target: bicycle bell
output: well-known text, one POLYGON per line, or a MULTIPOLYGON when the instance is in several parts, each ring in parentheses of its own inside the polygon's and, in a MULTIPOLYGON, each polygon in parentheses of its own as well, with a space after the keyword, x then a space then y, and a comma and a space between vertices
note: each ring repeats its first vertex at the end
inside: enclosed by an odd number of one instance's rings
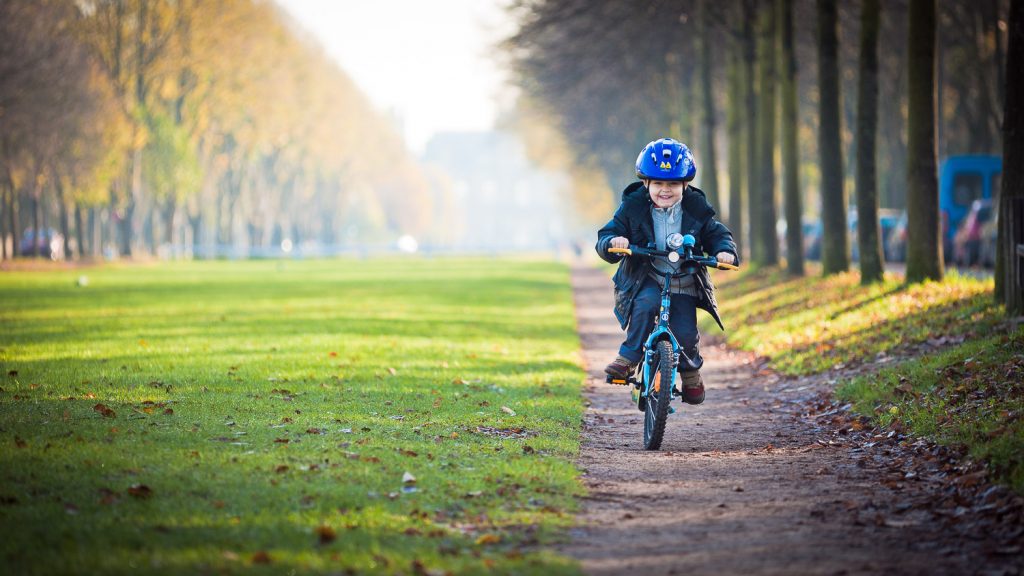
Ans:
POLYGON ((674 263, 679 261, 680 256, 677 250, 683 245, 684 241, 683 237, 679 232, 673 233, 666 238, 666 243, 669 250, 667 257, 670 262, 674 263))

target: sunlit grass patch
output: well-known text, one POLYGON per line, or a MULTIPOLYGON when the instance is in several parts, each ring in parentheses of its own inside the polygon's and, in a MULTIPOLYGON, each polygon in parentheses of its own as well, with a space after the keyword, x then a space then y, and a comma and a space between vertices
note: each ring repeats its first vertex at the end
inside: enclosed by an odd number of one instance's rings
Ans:
MULTIPOLYGON (((887 353, 900 346, 924 342, 929 339, 946 337, 959 339, 972 334, 983 334, 1001 320, 992 299, 992 281, 950 274, 943 282, 929 282, 908 286, 892 276, 880 283, 866 287, 859 285, 859 275, 854 272, 826 277, 811 276, 793 279, 780 270, 753 270, 719 286, 718 299, 729 343, 772 359, 774 368, 785 374, 808 374, 855 362, 872 361, 878 353, 887 353)), ((714 332, 713 322, 703 319, 702 328, 714 332)))
POLYGON ((533 546, 551 542, 570 522, 580 488, 572 461, 579 447, 581 374, 567 270, 562 265, 537 261, 389 259, 366 261, 183 263, 158 267, 90 269, 88 287, 75 286, 81 271, 0 274, 0 516, 0 558, 17 573, 260 572, 268 573, 421 572, 430 570, 507 573, 575 571, 573 564, 533 546))
MULTIPOLYGON (((950 348, 942 354, 903 358, 901 363, 841 384, 836 394, 879 425, 930 438, 946 445, 965 446, 975 458, 988 462, 998 478, 1024 493, 1024 388, 1024 331, 1007 334, 1001 311, 992 301, 993 282, 950 274, 944 281, 907 285, 892 277, 872 286, 861 286, 856 272, 827 277, 790 278, 781 270, 749 270, 720 284, 719 301, 729 343, 770 358, 774 369, 790 375, 812 374, 847 365, 869 363, 894 353, 899 359, 901 350, 922 355, 914 346, 930 341, 950 348)), ((706 319, 701 321, 705 330, 716 331, 706 319)))
POLYGON ((1024 328, 1012 333, 977 339, 941 354, 912 361, 882 371, 875 375, 858 377, 837 389, 838 397, 853 403, 857 412, 871 416, 879 425, 933 438, 943 444, 967 447, 973 457, 989 462, 996 476, 1024 494, 1024 355, 1024 328))

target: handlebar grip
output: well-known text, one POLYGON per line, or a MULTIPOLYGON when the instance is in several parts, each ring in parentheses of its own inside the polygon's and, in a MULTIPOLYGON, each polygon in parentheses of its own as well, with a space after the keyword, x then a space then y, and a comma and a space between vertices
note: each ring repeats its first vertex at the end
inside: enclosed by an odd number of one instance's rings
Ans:
POLYGON ((739 270, 739 267, 734 265, 720 262, 716 263, 716 268, 724 270, 732 270, 734 271, 739 270))
POLYGON ((628 248, 615 248, 613 247, 608 249, 609 253, 632 255, 632 250, 628 248))

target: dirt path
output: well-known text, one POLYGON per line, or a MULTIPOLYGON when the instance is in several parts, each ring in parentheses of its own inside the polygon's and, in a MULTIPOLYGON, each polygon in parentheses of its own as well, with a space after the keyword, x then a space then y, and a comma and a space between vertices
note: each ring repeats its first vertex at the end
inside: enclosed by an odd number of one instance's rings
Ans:
POLYGON ((927 510, 911 504, 929 501, 938 485, 924 481, 892 481, 891 463, 871 449, 839 441, 804 415, 804 402, 828 383, 814 380, 786 380, 755 368, 751 356, 706 343, 701 347, 705 358, 706 403, 695 407, 674 403, 680 413, 670 416, 662 449, 655 453, 642 450, 642 414, 630 404, 628 389, 604 384, 603 367, 613 356, 623 335, 613 317, 609 277, 600 271, 579 266, 573 273, 579 328, 589 377, 584 394, 591 404, 585 416, 583 447, 579 461, 589 492, 571 541, 561 551, 581 560, 585 572, 592 574, 925 574, 1020 573, 1019 560, 1013 548, 987 541, 983 535, 949 531, 927 510))

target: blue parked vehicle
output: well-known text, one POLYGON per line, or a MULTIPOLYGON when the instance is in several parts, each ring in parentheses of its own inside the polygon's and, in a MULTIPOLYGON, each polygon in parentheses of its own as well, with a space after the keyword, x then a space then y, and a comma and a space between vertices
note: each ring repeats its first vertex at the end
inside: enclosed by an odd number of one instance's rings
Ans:
POLYGON ((950 156, 942 163, 939 174, 940 207, 943 229, 944 253, 948 259, 952 257, 954 236, 975 200, 992 200, 999 186, 1002 169, 1002 159, 997 156, 971 155, 973 156, 950 156))

